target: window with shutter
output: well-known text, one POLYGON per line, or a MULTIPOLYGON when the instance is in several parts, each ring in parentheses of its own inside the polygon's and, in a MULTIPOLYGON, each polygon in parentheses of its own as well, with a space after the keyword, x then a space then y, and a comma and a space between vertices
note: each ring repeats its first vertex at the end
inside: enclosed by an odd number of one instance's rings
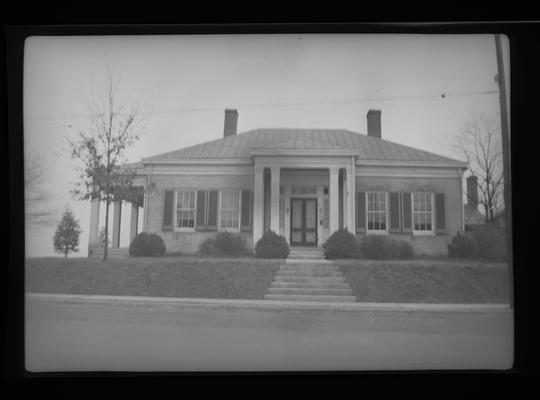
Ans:
POLYGON ((220 211, 220 226, 221 230, 236 231, 240 229, 240 213, 241 209, 240 206, 241 192, 236 190, 221 190, 220 211))
POLYGON ((387 233, 387 199, 386 192, 367 192, 367 233, 387 233))
POLYGON ((430 192, 416 192, 412 194, 413 208, 412 206, 413 224, 413 233, 432 233, 434 229, 433 228, 433 194, 430 192))
POLYGON ((174 227, 175 231, 193 231, 195 227, 196 198, 196 190, 178 190, 176 192, 175 219, 175 223, 174 227))

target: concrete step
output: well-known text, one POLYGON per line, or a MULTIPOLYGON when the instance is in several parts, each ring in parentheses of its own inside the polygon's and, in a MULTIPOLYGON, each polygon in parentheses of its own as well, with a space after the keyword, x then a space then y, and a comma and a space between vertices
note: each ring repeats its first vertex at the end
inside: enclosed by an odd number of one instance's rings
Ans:
POLYGON ((344 275, 339 271, 323 271, 303 270, 299 270, 279 271, 278 269, 276 276, 292 276, 315 277, 340 277, 344 275))
POLYGON ((311 281, 291 282, 287 282, 275 281, 271 283, 271 288, 307 288, 319 289, 350 289, 349 285, 345 282, 337 282, 329 281, 331 282, 323 281, 317 281, 313 282, 311 281))
POLYGON ((356 302, 356 296, 338 296, 316 295, 288 295, 272 294, 268 294, 264 296, 266 300, 292 301, 303 301, 326 302, 356 302))
POLYGON ((316 276, 295 275, 284 275, 280 276, 275 276, 274 282, 293 282, 316 283, 337 283, 346 282, 345 277, 343 276, 320 277, 316 276))
POLYGON ((331 265, 335 264, 331 261, 323 258, 288 258, 286 259, 285 260, 285 264, 299 265, 312 264, 323 265, 327 264, 331 265))
POLYGON ((311 272, 322 272, 326 271, 331 272, 340 272, 339 267, 335 265, 313 265, 308 264, 304 265, 283 265, 279 267, 279 272, 294 272, 298 271, 311 272))
POLYGON ((280 288, 270 287, 267 294, 293 295, 313 295, 336 296, 351 295, 353 294, 352 289, 348 288, 284 288, 280 288))

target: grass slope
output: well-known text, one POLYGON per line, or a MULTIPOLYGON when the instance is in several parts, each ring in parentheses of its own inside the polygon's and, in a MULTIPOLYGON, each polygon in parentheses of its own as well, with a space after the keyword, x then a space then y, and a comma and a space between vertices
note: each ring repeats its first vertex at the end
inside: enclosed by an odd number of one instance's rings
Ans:
POLYGON ((429 260, 397 261, 342 260, 334 260, 341 269, 359 302, 392 302, 447 303, 507 303, 509 299, 508 276, 506 264, 498 263, 466 262, 437 261, 429 260))
POLYGON ((258 260, 246 258, 230 259, 211 259, 191 257, 161 258, 113 258, 103 263, 100 259, 76 258, 71 259, 53 258, 35 258, 26 260, 25 288, 27 292, 117 295, 172 297, 247 299, 263 299, 279 266, 283 262, 278 260, 258 260))

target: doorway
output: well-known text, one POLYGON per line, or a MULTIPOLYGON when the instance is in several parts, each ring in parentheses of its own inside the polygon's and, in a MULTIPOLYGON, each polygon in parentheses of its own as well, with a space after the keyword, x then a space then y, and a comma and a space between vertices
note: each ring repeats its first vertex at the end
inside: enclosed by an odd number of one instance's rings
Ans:
POLYGON ((292 246, 317 246, 318 237, 317 236, 317 198, 291 198, 291 221, 290 225, 291 229, 290 236, 290 242, 292 246))

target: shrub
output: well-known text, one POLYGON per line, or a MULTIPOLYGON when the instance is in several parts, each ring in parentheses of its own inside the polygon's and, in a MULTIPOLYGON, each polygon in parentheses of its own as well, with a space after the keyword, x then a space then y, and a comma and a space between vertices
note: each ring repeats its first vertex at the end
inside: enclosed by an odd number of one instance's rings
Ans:
POLYGON ((346 229, 340 229, 331 235, 324 245, 325 251, 325 258, 329 259, 338 258, 358 258, 362 255, 357 241, 356 240, 355 236, 346 229))
POLYGON ((290 249, 288 244, 286 238, 270 230, 265 232, 260 240, 256 243, 255 250, 255 254, 257 258, 286 258, 289 254, 290 249))
POLYGON ((158 235, 154 233, 149 233, 141 232, 134 238, 129 247, 129 254, 133 256, 149 256, 147 257, 161 256, 165 254, 166 248, 163 239, 158 235))
POLYGON ((377 235, 365 235, 360 242, 360 247, 362 254, 365 258, 378 260, 389 259, 411 259, 415 257, 414 249, 410 243, 403 240, 393 239, 387 236, 377 235))
POLYGON ((492 224, 486 224, 478 227, 474 230, 467 234, 474 245, 475 253, 474 255, 482 259, 493 261, 502 261, 506 259, 506 234, 505 229, 492 224))
POLYGON ((412 246, 409 242, 402 240, 395 240, 394 238, 393 243, 394 241, 396 248, 397 246, 397 258, 400 259, 414 259, 415 257, 415 252, 412 246))
POLYGON ((448 253, 449 257, 454 258, 469 258, 474 256, 475 251, 474 244, 470 238, 466 235, 462 234, 459 231, 452 239, 451 243, 447 245, 448 247, 448 253))
POLYGON ((199 247, 199 252, 203 254, 221 256, 238 256, 245 255, 248 253, 244 238, 241 234, 236 234, 229 232, 219 232, 212 238, 210 238, 201 243, 199 247))

